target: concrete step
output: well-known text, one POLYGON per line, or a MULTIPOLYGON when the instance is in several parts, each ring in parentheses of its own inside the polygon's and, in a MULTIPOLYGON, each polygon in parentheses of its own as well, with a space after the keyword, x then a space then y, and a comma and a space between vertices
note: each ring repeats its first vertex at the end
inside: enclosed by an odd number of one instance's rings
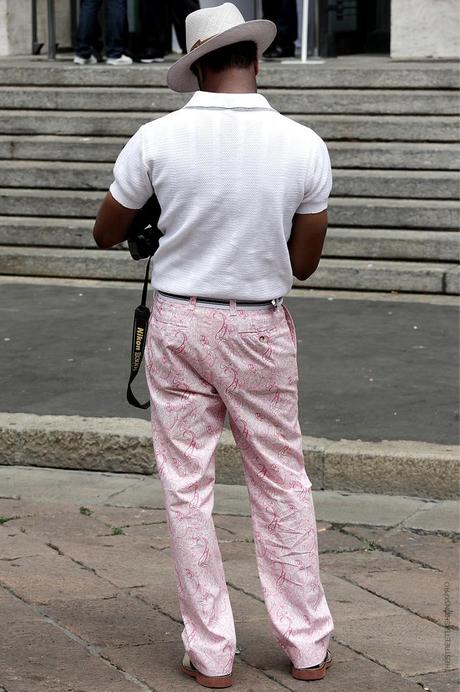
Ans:
POLYGON ((459 203, 455 201, 427 200, 384 199, 376 198, 342 198, 338 197, 330 199, 329 208, 329 217, 331 225, 353 227, 403 228, 457 230, 459 226, 460 210, 459 203))
POLYGON ((78 190, 97 190, 106 191, 113 180, 113 164, 103 163, 44 161, 16 161, 0 160, 0 187, 20 187, 48 189, 53 191, 57 189, 78 190))
MULTIPOLYGON (((285 87, 287 83, 292 88, 361 88, 454 89, 458 88, 458 65, 454 62, 449 63, 425 62, 422 70, 418 62, 397 63, 386 57, 344 57, 337 59, 328 59, 322 64, 304 68, 300 65, 285 63, 281 64, 262 62, 258 81, 261 87, 285 87)), ((20 59, 14 60, 9 64, 2 62, 0 69, 0 85, 27 86, 31 84, 46 86, 134 86, 157 87, 166 86, 166 75, 170 65, 135 65, 118 70, 103 64, 84 69, 63 58, 54 63, 36 58, 32 64, 29 57, 25 63, 20 59)))
MULTIPOLYGON (((456 201, 436 200, 410 200, 377 198, 338 197, 330 199, 329 210, 330 224, 334 226, 392 228, 457 230, 459 223, 460 204, 456 201)), ((0 188, 0 215, 24 216, 73 217, 94 219, 104 193, 99 191, 45 190, 9 188, 0 188)))
MULTIPOLYGON (((294 281, 296 286, 356 290, 446 293, 448 285, 448 276, 454 276, 457 268, 449 264, 422 262, 370 261, 364 260, 323 258, 317 271, 305 282, 294 281)), ((141 280, 146 264, 133 261, 125 250, 108 251, 47 248, 29 248, 6 246, 0 246, 0 274, 23 276, 39 276, 96 279, 141 280)), ((451 289, 456 287, 449 284, 451 289)))
MULTIPOLYGON (((295 120, 312 128, 327 141, 338 140, 357 140, 373 142, 459 142, 459 116, 355 115, 294 115, 289 116, 295 120)), ((164 115, 163 113, 153 112, 148 113, 132 112, 115 113, 92 111, 83 112, 65 111, 54 112, 35 110, 0 110, 0 130, 3 134, 56 135, 123 136, 127 139, 143 124, 164 115)))
POLYGON ((332 195, 343 197, 380 197, 414 199, 460 199, 460 173, 456 171, 426 171, 384 170, 366 170, 334 169, 332 195))
POLYGON ((332 165, 337 168, 389 169, 424 170, 460 170, 460 160, 458 143, 394 142, 332 142, 328 144, 332 165))
MULTIPOLYGON (((381 229, 362 229, 329 227, 322 255, 332 257, 389 259, 404 260, 459 261, 459 235, 453 231, 425 231, 381 229)), ((0 217, 0 245, 82 248, 94 249, 95 245, 92 235, 93 219, 58 219, 38 217, 7 217, 0 217)))
MULTIPOLYGON (((334 169, 332 195, 337 196, 374 197, 438 199, 458 199, 460 195, 460 171, 402 171, 334 169)), ((103 163, 44 161, 18 161, 0 160, 0 187, 54 189, 91 190, 107 190, 113 179, 113 164, 103 163)))
MULTIPOLYGON (((296 114, 367 114, 446 115, 458 115, 460 111, 460 103, 457 92, 453 90, 347 89, 316 89, 302 90, 280 89, 261 89, 261 93, 267 97, 272 106, 283 113, 296 114)), ((117 111, 146 111, 169 112, 185 105, 190 98, 190 94, 185 95, 159 88, 127 87, 110 88, 104 87, 32 87, 2 86, 0 90, 0 109, 74 110, 83 111, 93 110, 119 112, 117 111)))
POLYGON ((78 248, 95 248, 95 243, 92 234, 94 219, 34 217, 7 216, 0 216, 0 245, 40 246, 78 248))
POLYGON ((458 232, 452 231, 424 231, 389 229, 363 229, 330 227, 327 233, 322 256, 373 259, 445 261, 458 262, 460 258, 460 241, 458 232))
POLYGON ((451 278, 458 277, 458 266, 440 263, 393 261, 342 259, 333 259, 325 258, 320 261, 318 269, 313 276, 304 282, 294 279, 294 286, 300 286, 325 289, 329 288, 353 290, 441 293, 447 293, 458 294, 458 283, 451 282, 451 278))
MULTIPOLYGON (((460 170, 460 165, 458 143, 392 142, 340 142, 330 141, 328 145, 332 165, 337 168, 361 168, 433 170, 460 170)), ((43 135, 0 135, 0 159, 11 160, 41 160, 103 162, 113 163, 121 149, 127 141, 127 137, 107 137, 43 135)))

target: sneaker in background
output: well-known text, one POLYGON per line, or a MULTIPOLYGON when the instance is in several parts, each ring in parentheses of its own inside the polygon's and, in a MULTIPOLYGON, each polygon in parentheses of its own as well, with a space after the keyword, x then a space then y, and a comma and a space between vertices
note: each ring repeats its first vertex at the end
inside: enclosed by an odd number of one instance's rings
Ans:
POLYGON ((161 63, 165 61, 165 56, 161 54, 148 54, 143 57, 140 60, 141 63, 146 64, 157 63, 161 63))
POLYGON ((120 66, 127 65, 131 65, 134 61, 128 56, 124 54, 117 58, 107 58, 106 63, 108 65, 120 66))
POLYGON ((96 57, 92 55, 88 58, 84 58, 80 56, 76 55, 75 54, 73 61, 74 63, 78 65, 82 65, 97 64, 98 61, 97 61, 96 57))
POLYGON ((295 57, 295 46, 287 47, 282 47, 278 45, 271 49, 264 52, 263 57, 266 60, 275 60, 279 59, 295 57))

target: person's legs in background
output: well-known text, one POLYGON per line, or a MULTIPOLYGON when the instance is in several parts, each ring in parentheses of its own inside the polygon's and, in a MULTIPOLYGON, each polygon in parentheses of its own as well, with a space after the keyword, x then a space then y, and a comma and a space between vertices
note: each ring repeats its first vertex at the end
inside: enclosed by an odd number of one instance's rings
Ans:
POLYGON ((75 56, 74 61, 78 64, 85 64, 98 62, 93 54, 98 52, 98 40, 99 30, 98 15, 103 0, 80 0, 80 10, 78 27, 75 38, 75 56))
POLYGON ((171 26, 169 0, 139 0, 139 15, 141 31, 142 53, 141 62, 159 62, 163 61, 166 53, 168 52, 171 40, 171 26))
POLYGON ((200 9, 200 4, 199 0, 172 0, 172 22, 173 22, 178 42, 183 53, 186 53, 186 46, 185 23, 186 17, 192 12, 200 9))
POLYGON ((264 54, 265 57, 272 58, 295 57, 295 44, 298 34, 298 26, 297 5, 296 0, 263 0, 263 17, 272 21, 277 25, 278 31, 277 35, 274 41, 264 54))
POLYGON ((105 0, 105 47, 107 59, 107 64, 118 65, 127 64, 131 64, 132 60, 129 56, 125 55, 125 41, 127 26, 127 0, 105 0))

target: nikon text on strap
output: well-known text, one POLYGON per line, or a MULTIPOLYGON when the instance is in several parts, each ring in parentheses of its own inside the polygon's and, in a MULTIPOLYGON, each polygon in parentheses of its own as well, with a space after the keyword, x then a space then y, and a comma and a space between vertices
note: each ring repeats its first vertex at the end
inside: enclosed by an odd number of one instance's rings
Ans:
POLYGON ((127 391, 127 399, 130 404, 138 408, 145 409, 149 408, 150 404, 150 400, 142 405, 133 394, 131 386, 133 381, 137 375, 142 362, 146 341, 148 326, 150 315, 150 309, 146 306, 146 302, 148 285, 150 264, 152 257, 150 256, 147 263, 143 287, 141 304, 135 310, 133 326, 131 357, 131 371, 127 391))

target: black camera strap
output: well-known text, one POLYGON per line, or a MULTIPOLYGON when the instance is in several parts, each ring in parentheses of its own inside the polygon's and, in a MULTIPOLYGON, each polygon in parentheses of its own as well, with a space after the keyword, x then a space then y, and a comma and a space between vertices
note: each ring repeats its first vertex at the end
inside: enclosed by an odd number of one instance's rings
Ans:
POLYGON ((133 394, 131 386, 133 381, 137 375, 142 361, 145 347, 150 315, 150 310, 146 304, 150 264, 152 256, 150 256, 147 263, 143 287, 141 303, 135 310, 133 328, 131 355, 131 371, 127 391, 127 399, 130 404, 138 408, 145 409, 149 408, 150 404, 150 400, 142 405, 133 394))

